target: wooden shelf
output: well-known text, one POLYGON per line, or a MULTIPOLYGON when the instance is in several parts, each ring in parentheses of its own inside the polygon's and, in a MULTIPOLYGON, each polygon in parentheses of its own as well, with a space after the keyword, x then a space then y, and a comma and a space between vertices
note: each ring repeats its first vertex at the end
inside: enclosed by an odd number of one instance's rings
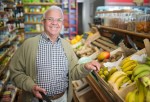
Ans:
POLYGON ((25 32, 25 34, 41 34, 43 32, 25 32))
POLYGON ((2 11, 0 11, 0 14, 6 14, 6 12, 2 11))
POLYGON ((27 6, 45 6, 58 5, 63 5, 60 3, 49 3, 45 2, 43 3, 25 3, 22 5, 27 6))
POLYGON ((34 15, 40 15, 44 13, 40 12, 27 12, 29 13, 25 13, 23 14, 34 15))
POLYGON ((24 24, 43 24, 40 22, 24 22, 24 24))
POLYGON ((0 48, 1 48, 6 44, 8 44, 6 43, 10 40, 8 39, 6 40, 2 43, 0 44, 0 48))
POLYGON ((0 62, 1 61, 6 57, 10 50, 9 48, 8 50, 6 50, 0 58, 0 62))
POLYGON ((7 26, 3 26, 5 27, 0 27, 0 30, 3 30, 7 28, 7 26))
POLYGON ((16 27, 14 30, 10 31, 10 34, 16 31, 17 29, 16 27))
POLYGON ((17 34, 16 36, 11 39, 10 42, 12 42, 18 38, 17 34))
POLYGON ((114 10, 112 11, 97 11, 96 14, 111 13, 119 13, 130 12, 134 12, 131 10, 114 10))
POLYGON ((142 33, 133 32, 129 31, 116 28, 109 27, 103 26, 101 26, 97 28, 99 28, 99 29, 111 31, 112 32, 124 34, 134 36, 145 38, 146 38, 150 39, 150 34, 142 33))
POLYGON ((2 89, 0 91, 0 95, 2 93, 5 87, 4 87, 9 79, 10 75, 10 71, 7 71, 6 74, 7 75, 5 79, 2 81, 3 85, 2 89))

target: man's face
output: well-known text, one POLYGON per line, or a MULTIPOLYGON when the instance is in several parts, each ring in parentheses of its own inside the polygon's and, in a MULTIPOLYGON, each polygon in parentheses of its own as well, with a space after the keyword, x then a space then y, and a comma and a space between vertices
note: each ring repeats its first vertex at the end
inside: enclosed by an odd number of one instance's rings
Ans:
POLYGON ((45 15, 45 17, 43 23, 44 28, 45 32, 49 35, 56 36, 58 36, 62 28, 63 20, 63 18, 60 11, 58 10, 52 10, 48 11, 45 15))

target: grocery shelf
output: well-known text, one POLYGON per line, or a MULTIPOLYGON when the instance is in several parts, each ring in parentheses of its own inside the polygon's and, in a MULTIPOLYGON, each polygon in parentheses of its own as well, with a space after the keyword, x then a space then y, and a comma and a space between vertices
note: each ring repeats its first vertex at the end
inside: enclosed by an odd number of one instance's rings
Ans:
POLYGON ((17 34, 16 36, 11 39, 10 42, 12 42, 18 38, 17 34))
POLYGON ((116 28, 109 27, 103 26, 99 25, 101 26, 98 26, 99 29, 106 30, 117 33, 122 33, 120 34, 124 33, 123 34, 135 36, 145 38, 149 38, 150 40, 150 34, 142 33, 133 32, 129 31, 116 28))
POLYGON ((25 34, 41 34, 43 32, 25 32, 25 34))
POLYGON ((24 24, 43 24, 40 22, 24 22, 24 24))
POLYGON ((10 40, 8 39, 4 41, 5 42, 0 43, 0 48, 1 48, 6 44, 8 44, 6 43, 10 40))
MULTIPOLYGON (((10 75, 10 71, 8 70, 6 73, 6 78, 2 80, 3 86, 5 86, 7 82, 9 79, 10 75)), ((3 87, 0 89, 0 95, 2 93, 5 87, 3 87)))
POLYGON ((96 14, 111 13, 122 13, 125 12, 123 13, 127 12, 129 13, 130 12, 134 12, 131 10, 116 10, 112 11, 97 11, 96 14))
POLYGON ((35 3, 25 3, 22 5, 27 6, 45 6, 58 5, 63 5, 60 3, 50 3, 46 2, 42 3, 37 3, 33 2, 35 3))
POLYGON ((7 28, 7 26, 3 26, 5 27, 0 27, 0 30, 3 30, 7 28))
POLYGON ((40 15, 44 13, 40 12, 27 12, 29 13, 25 13, 23 14, 34 15, 40 15))

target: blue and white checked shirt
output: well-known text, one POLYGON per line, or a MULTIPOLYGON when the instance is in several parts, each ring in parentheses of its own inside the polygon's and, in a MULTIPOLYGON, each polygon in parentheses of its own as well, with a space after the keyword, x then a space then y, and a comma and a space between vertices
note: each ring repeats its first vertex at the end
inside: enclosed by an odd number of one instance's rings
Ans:
POLYGON ((52 43, 49 38, 48 38, 46 34, 41 34, 41 38, 39 42, 39 45, 38 52, 36 60, 37 70, 37 84, 41 87, 45 89, 46 89, 47 93, 48 96, 52 96, 56 94, 58 94, 65 91, 68 87, 68 62, 67 57, 64 52, 64 50, 62 46, 60 38, 53 44, 52 43))

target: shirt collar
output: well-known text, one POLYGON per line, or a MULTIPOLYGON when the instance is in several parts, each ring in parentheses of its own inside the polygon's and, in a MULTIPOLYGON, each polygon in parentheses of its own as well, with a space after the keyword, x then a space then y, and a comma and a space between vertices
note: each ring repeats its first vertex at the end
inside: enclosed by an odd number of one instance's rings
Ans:
MULTIPOLYGON (((46 33, 42 33, 42 35, 41 35, 43 39, 44 39, 48 42, 52 42, 51 41, 46 33)), ((57 42, 61 41, 60 40, 60 36, 59 35, 56 41, 57 42)))

